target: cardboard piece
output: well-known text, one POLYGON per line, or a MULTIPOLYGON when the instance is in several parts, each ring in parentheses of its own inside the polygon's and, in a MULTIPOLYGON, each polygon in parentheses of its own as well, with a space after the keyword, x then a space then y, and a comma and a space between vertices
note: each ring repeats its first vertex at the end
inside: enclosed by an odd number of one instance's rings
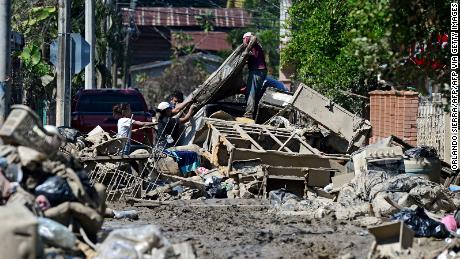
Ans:
POLYGON ((398 221, 400 222, 395 222, 387 223, 377 226, 368 228, 368 231, 373 234, 376 240, 377 250, 383 255, 387 255, 391 256, 392 253, 407 249, 412 247, 413 240, 415 232, 409 228, 404 222, 398 221))
POLYGON ((339 188, 348 183, 354 178, 354 173, 348 173, 344 174, 340 174, 333 177, 332 178, 333 188, 335 189, 339 188))

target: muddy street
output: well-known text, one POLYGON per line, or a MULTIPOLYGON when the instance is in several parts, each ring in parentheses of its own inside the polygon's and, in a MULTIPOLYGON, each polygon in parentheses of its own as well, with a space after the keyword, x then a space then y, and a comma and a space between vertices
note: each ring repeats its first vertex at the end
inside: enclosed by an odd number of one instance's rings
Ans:
MULTIPOLYGON (((139 221, 119 220, 107 220, 103 228, 105 232, 113 228, 128 227, 133 225, 154 224, 159 225, 166 238, 174 243, 189 242, 195 247, 198 258, 303 258, 307 257, 316 258, 362 258, 366 257, 373 239, 365 229, 349 224, 341 224, 332 219, 315 220, 311 221, 304 217, 297 215, 288 216, 270 211, 266 201, 254 200, 225 200, 208 200, 204 201, 179 201, 171 204, 145 207, 135 207, 139 212, 139 221)), ((115 204, 116 209, 124 204, 115 204)), ((131 209, 129 206, 123 209, 131 209)))

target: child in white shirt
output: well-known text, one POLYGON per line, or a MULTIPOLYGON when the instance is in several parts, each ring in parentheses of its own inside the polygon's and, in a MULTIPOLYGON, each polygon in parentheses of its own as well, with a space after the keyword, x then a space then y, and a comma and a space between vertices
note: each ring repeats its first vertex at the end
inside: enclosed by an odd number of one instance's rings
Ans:
POLYGON ((113 117, 118 118, 117 127, 117 137, 125 137, 129 139, 123 151, 123 155, 128 155, 130 150, 131 132, 132 125, 143 126, 152 126, 156 123, 150 122, 143 122, 137 121, 132 119, 132 112, 129 103, 121 103, 113 107, 113 117))

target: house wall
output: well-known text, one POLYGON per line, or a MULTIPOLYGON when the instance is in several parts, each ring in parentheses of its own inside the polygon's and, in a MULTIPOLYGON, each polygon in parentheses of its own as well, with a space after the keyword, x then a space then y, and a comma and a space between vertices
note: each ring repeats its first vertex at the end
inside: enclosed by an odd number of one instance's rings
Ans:
POLYGON ((168 28, 157 27, 158 32, 153 27, 139 26, 139 38, 131 40, 130 45, 131 52, 130 55, 130 65, 144 64, 145 63, 162 60, 169 60, 172 54, 171 49, 171 34, 168 28))
POLYGON ((374 143, 377 141, 390 135, 394 135, 398 137, 412 145, 417 145, 417 120, 419 101, 418 93, 411 91, 397 91, 393 90, 389 91, 376 90, 369 93, 370 97, 370 119, 372 127, 372 135, 370 143, 374 143))

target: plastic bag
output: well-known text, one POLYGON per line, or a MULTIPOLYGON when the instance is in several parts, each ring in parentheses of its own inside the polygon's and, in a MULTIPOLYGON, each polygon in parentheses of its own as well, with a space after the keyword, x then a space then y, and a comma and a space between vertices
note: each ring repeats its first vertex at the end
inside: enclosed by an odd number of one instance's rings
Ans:
POLYGON ((227 198, 227 190, 224 185, 222 187, 221 181, 222 179, 215 176, 214 176, 207 178, 205 181, 205 189, 207 198, 227 198))
POLYGON ((415 233, 415 237, 427 237, 444 238, 449 237, 450 233, 442 223, 432 219, 426 214, 423 208, 417 207, 415 210, 405 209, 395 214, 390 218, 393 220, 398 220, 402 221, 408 225, 415 233))
POLYGON ((76 240, 75 235, 67 228, 61 224, 57 222, 47 218, 39 217, 38 220, 38 230, 40 237, 42 237, 45 242, 51 245, 63 248, 70 248, 74 247, 76 240))
POLYGON ((66 127, 59 127, 58 130, 60 135, 64 137, 68 142, 74 143, 76 142, 78 137, 82 135, 81 134, 78 130, 72 128, 66 127))
POLYGON ((269 197, 270 203, 273 207, 277 208, 281 208, 291 210, 293 210, 296 203, 301 200, 297 195, 291 193, 284 189, 277 189, 279 190, 274 190, 269 192, 269 197))
POLYGON ((88 175, 86 171, 84 170, 78 170, 80 171, 75 171, 87 195, 93 200, 98 200, 99 198, 97 193, 94 187, 91 183, 88 175))
POLYGON ((154 248, 159 248, 170 245, 169 241, 163 237, 158 227, 151 225, 147 225, 143 226, 128 228, 112 230, 102 244, 97 249, 97 259, 139 258, 143 258, 143 254, 148 253, 154 248))
POLYGON ((417 146, 419 147, 412 148, 405 151, 405 155, 410 157, 413 158, 438 158, 438 156, 437 152, 433 147, 425 146, 417 146))
POLYGON ((51 176, 41 184, 35 188, 35 193, 38 197, 38 195, 44 195, 48 200, 53 207, 67 201, 72 201, 76 199, 72 192, 66 180, 59 176, 51 176))

